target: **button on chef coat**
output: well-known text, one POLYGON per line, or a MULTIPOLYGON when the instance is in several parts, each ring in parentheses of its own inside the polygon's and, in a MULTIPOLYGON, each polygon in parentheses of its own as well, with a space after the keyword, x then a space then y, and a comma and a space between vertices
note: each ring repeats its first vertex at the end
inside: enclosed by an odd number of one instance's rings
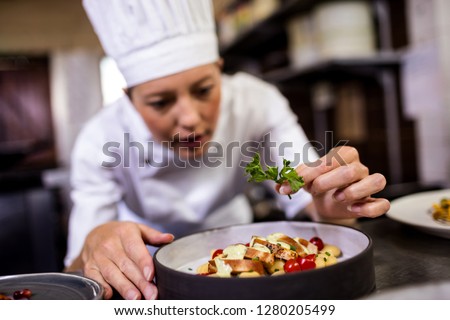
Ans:
MULTIPOLYGON (((215 227, 252 222, 251 210, 242 193, 248 185, 244 172, 245 164, 250 161, 258 144, 266 140, 278 143, 270 149, 271 158, 281 167, 283 158, 314 162, 317 158, 287 101, 275 87, 247 74, 239 73, 232 76, 222 76, 222 95, 217 126, 212 139, 210 157, 194 166, 180 162, 172 151, 154 140, 150 131, 127 97, 123 97, 111 105, 104 108, 86 124, 80 133, 73 151, 71 180, 73 189, 72 193, 73 207, 70 218, 67 256, 65 261, 67 265, 79 254, 87 234, 95 227, 111 220, 129 220, 142 223, 164 232, 170 232, 180 236, 197 231, 215 227)), ((292 217, 311 201, 311 196, 301 189, 291 200, 274 192, 278 202, 288 217, 292 217)), ((266 182, 270 190, 274 190, 274 182, 266 182)))

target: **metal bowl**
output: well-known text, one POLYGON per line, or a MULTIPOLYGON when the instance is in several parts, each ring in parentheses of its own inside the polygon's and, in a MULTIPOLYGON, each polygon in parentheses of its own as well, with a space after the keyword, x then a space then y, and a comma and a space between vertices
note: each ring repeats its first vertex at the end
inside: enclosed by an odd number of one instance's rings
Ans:
POLYGON ((20 291, 24 289, 29 289, 32 293, 31 300, 97 300, 102 299, 103 293, 103 289, 101 285, 95 281, 78 275, 63 273, 35 273, 33 274, 24 274, 4 276, 0 277, 0 293, 7 296, 12 296, 15 291, 20 291))
POLYGON ((373 291, 375 287, 375 278, 372 242, 368 235, 358 230, 349 227, 322 223, 280 221, 240 225, 210 230, 183 237, 159 249, 154 256, 156 272, 156 282, 159 292, 160 299, 248 299, 352 299, 361 297, 373 291), (278 276, 269 276, 254 278, 223 278, 200 276, 195 273, 198 266, 208 261, 211 249, 223 248, 234 243, 247 243, 253 235, 265 236, 275 232, 281 232, 292 237, 298 236, 307 239, 316 236, 321 237, 324 242, 338 246, 342 251, 342 256, 338 259, 338 263, 324 268, 292 273, 278 276))

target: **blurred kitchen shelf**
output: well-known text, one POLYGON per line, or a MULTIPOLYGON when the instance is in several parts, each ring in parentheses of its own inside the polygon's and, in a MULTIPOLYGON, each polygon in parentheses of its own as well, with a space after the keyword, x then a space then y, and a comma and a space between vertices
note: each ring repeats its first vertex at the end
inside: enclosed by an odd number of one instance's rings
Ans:
POLYGON ((373 74, 373 72, 377 72, 384 68, 395 68, 401 66, 401 54, 393 52, 388 53, 383 53, 373 57, 369 57, 345 59, 332 59, 319 62, 308 66, 297 68, 290 66, 271 71, 263 74, 263 78, 267 81, 275 83, 279 83, 294 80, 300 78, 319 78, 325 76, 329 77, 330 73, 338 72, 363 75, 367 73, 373 74))
MULTIPOLYGON (((266 18, 240 31, 232 41, 220 46, 220 54, 223 56, 232 56, 237 54, 241 54, 245 52, 251 52, 265 43, 277 36, 284 37, 285 33, 285 22, 296 15, 309 12, 317 5, 321 3, 337 1, 338 0, 282 0, 279 8, 266 18)), ((390 10, 387 7, 390 0, 354 0, 357 1, 369 1, 373 7, 373 16, 375 23, 379 28, 379 37, 378 41, 380 46, 386 48, 392 45, 392 40, 389 34, 390 24, 387 20, 386 12, 390 10)), ((238 4, 240 0, 236 0, 231 6, 238 4)))
MULTIPOLYGON (((221 46, 221 55, 225 60, 224 73, 234 73, 238 71, 246 71, 252 73, 277 86, 286 97, 308 136, 324 144, 324 132, 335 130, 336 104, 320 110, 314 105, 317 92, 317 85, 330 83, 334 93, 349 83, 360 83, 367 97, 370 127, 369 139, 364 144, 360 143, 361 159, 373 170, 386 174, 389 186, 417 181, 415 149, 414 123, 402 113, 401 76, 403 61, 403 49, 408 47, 408 42, 405 13, 407 9, 406 0, 391 1, 387 0, 357 0, 370 3, 375 32, 376 50, 375 56, 356 58, 334 58, 321 61, 302 67, 293 66, 289 52, 289 38, 285 22, 302 14, 311 14, 317 5, 337 0, 280 0, 280 6, 266 18, 240 31, 233 40, 221 46), (404 164, 403 159, 408 159, 408 165, 404 164), (376 156, 373 150, 374 146, 377 151, 376 156)), ((237 5, 242 2, 235 0, 232 4, 237 5)))
POLYGON ((240 53, 251 50, 256 46, 266 41, 276 35, 284 32, 284 21, 289 17, 301 12, 305 12, 313 7, 318 2, 313 0, 305 0, 301 1, 297 0, 284 0, 281 4, 279 8, 264 20, 258 22, 244 30, 239 34, 236 37, 232 42, 221 47, 221 55, 232 55, 236 53, 240 53))

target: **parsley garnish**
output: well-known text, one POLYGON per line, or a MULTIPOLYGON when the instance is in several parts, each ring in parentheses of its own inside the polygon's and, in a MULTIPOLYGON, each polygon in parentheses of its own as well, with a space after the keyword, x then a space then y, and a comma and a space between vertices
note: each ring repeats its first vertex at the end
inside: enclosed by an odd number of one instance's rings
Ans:
MULTIPOLYGON (((304 186, 304 182, 302 177, 298 175, 294 168, 290 167, 290 161, 283 159, 283 168, 279 171, 278 167, 267 166, 266 170, 264 171, 261 165, 260 161, 260 157, 258 153, 256 153, 251 162, 246 166, 245 171, 249 177, 248 182, 262 182, 266 180, 272 180, 279 184, 281 184, 287 181, 291 188, 292 192, 297 192, 300 188, 304 186)), ((287 196, 291 199, 290 195, 287 196)))

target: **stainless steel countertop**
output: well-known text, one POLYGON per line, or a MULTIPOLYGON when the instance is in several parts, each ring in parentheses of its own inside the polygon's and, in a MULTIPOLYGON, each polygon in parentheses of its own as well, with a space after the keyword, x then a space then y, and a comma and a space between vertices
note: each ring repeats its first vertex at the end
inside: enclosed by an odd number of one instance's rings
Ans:
POLYGON ((450 280, 450 240, 427 234, 383 216, 375 219, 365 219, 358 222, 356 228, 368 234, 373 239, 374 253, 374 260, 376 280, 376 288, 374 293, 382 293, 383 291, 392 289, 403 286, 413 285, 439 281, 446 281, 450 280))

